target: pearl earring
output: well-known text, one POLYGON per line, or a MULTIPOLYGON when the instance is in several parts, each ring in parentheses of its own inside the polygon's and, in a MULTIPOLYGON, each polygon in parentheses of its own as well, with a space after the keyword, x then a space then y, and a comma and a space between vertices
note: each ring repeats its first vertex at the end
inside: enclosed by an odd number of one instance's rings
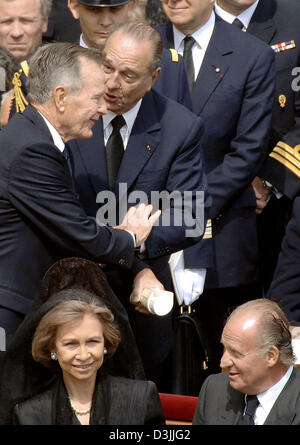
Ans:
POLYGON ((57 360, 58 358, 56 353, 55 352, 51 352, 50 356, 52 360, 57 360))
POLYGON ((108 352, 106 347, 104 347, 103 353, 106 354, 108 353, 106 352, 108 352))

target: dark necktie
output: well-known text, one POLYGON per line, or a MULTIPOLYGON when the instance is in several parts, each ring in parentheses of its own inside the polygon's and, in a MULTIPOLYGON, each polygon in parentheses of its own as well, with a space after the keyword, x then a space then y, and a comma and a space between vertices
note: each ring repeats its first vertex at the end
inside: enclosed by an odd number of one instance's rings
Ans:
POLYGON ((65 147, 63 151, 63 155, 67 161, 71 177, 73 177, 73 171, 71 159, 68 145, 66 144, 65 143, 65 147))
POLYGON ((124 153, 124 149, 122 137, 120 133, 120 130, 126 122, 122 115, 117 115, 111 122, 113 130, 107 142, 106 147, 107 168, 108 174, 109 186, 110 190, 113 190, 115 182, 121 162, 124 153))
POLYGON ((195 42, 194 38, 190 36, 188 36, 184 38, 184 46, 183 59, 187 74, 190 92, 192 90, 194 83, 194 74, 195 76, 194 68, 194 64, 192 54, 192 48, 195 42))
POLYGON ((244 25, 239 19, 235 18, 235 19, 232 23, 233 25, 241 29, 245 28, 244 27, 244 25))
POLYGON ((241 425, 254 425, 254 416, 257 408, 259 404, 259 402, 256 395, 247 395, 246 402, 246 407, 245 412, 243 417, 239 423, 241 425))

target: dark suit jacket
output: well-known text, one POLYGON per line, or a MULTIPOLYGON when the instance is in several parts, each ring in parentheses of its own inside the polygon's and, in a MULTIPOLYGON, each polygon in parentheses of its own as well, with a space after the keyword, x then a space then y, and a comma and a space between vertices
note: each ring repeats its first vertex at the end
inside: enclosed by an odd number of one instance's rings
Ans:
POLYGON ((278 262, 271 285, 266 296, 268 298, 278 301, 292 325, 300 325, 300 300, 299 296, 300 292, 300 197, 297 197, 294 202, 292 216, 287 226, 286 232, 283 240, 278 262))
MULTIPOLYGON (((255 278, 257 254, 256 220, 254 211, 256 202, 251 183, 266 155, 274 94, 274 56, 271 49, 262 42, 226 23, 216 16, 216 23, 199 73, 192 91, 193 111, 202 117, 205 125, 203 145, 209 192, 213 199, 210 215, 213 219, 212 230, 215 266, 207 271, 206 287, 212 288, 237 286, 250 283, 255 278)), ((198 268, 198 261, 206 241, 201 243, 185 252, 185 263, 187 267, 198 268)), ((171 23, 168 22, 157 27, 163 39, 165 47, 173 47, 173 29, 171 23)))
MULTIPOLYGON (((160 95, 156 92, 150 91, 144 97, 130 136, 114 188, 118 209, 121 202, 126 198, 123 206, 128 206, 127 197, 136 191, 144 192, 148 202, 152 202, 152 192, 205 191, 205 215, 210 203, 206 193, 207 188, 200 143, 203 131, 202 119, 196 116, 185 107, 160 95), (119 193, 119 186, 126 183, 127 191, 119 193)), ((74 173, 77 191, 83 206, 89 215, 96 215, 99 204, 95 203, 98 192, 105 193, 108 188, 106 157, 103 134, 102 119, 94 127, 94 137, 88 140, 70 141, 74 162, 74 173)), ((132 277, 127 273, 109 276, 111 286, 122 301, 128 311, 139 348, 146 367, 153 367, 167 355, 172 344, 170 318, 145 315, 138 313, 128 303, 132 277), (159 335, 152 334, 159 331, 159 335)), ((169 254, 193 244, 199 237, 194 239, 186 236, 186 226, 183 217, 183 225, 174 225, 171 217, 171 225, 154 227, 146 243, 146 256, 144 260, 151 268, 167 289, 172 289, 168 263, 169 254)), ((190 203, 195 212, 195 193, 190 203)), ((170 214, 174 216, 174 207, 171 201, 170 214)), ((202 258, 203 262, 209 259, 202 258)))
MULTIPOLYGON (((237 425, 243 414, 244 408, 244 394, 232 388, 229 383, 228 373, 222 373, 209 376, 205 381, 200 391, 198 404, 196 410, 193 420, 193 425, 237 425)), ((294 368, 289 380, 278 397, 269 414, 263 425, 300 425, 300 373, 298 369, 294 368)))
POLYGON ((80 29, 79 20, 74 19, 71 12, 68 7, 68 0, 55 0, 53 2, 51 12, 48 21, 48 28, 42 39, 46 42, 60 41, 65 42, 74 42, 80 34, 80 29))
POLYGON ((161 60, 161 71, 154 84, 153 89, 161 94, 182 104, 191 110, 192 108, 192 102, 190 92, 188 85, 186 71, 184 65, 183 58, 172 48, 170 49, 163 49, 161 60))
POLYGON ((54 145, 49 131, 42 117, 33 107, 29 106, 23 114, 18 114, 11 119, 0 135, 1 156, 0 163, 0 305, 25 314, 39 293, 40 282, 45 272, 57 259, 68 256, 87 257, 96 261, 114 263, 130 267, 135 262, 132 238, 127 232, 98 226, 94 219, 86 216, 74 191, 67 163, 63 155, 54 145))
MULTIPOLYGON (((164 424, 164 418, 161 405, 156 386, 153 382, 149 381, 136 380, 112 376, 108 375, 104 382, 106 394, 105 401, 109 401, 109 406, 101 407, 105 412, 107 417, 99 415, 97 424, 114 425, 160 425, 164 424)), ((22 425, 53 425, 54 409, 54 395, 56 388, 56 381, 48 390, 16 405, 14 409, 14 423, 22 425)))
POLYGON ((286 42, 294 41, 296 47, 275 53, 276 69, 276 87, 273 114, 270 153, 259 174, 269 181, 288 197, 292 199, 300 193, 300 159, 297 148, 300 136, 300 84, 299 71, 293 75, 293 69, 300 66, 300 30, 299 26, 300 4, 298 0, 260 0, 248 27, 247 32, 256 36, 271 46, 286 42), (283 107, 279 104, 282 95, 285 102, 283 107), (293 90, 292 85, 294 81, 298 91, 293 90))

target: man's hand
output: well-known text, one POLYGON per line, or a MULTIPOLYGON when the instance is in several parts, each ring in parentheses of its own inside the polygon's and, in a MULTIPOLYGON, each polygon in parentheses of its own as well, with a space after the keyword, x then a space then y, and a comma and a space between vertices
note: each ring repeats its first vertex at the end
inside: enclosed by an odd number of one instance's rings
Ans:
POLYGON ((150 205, 141 204, 137 207, 131 207, 127 212, 120 226, 114 227, 118 229, 123 229, 132 231, 135 235, 136 239, 136 247, 140 247, 144 243, 148 237, 151 231, 154 224, 161 214, 161 210, 157 210, 152 216, 151 213, 154 206, 150 205))
POLYGON ((266 188, 263 183, 261 178, 257 177, 255 177, 252 182, 252 186, 254 190, 256 199, 256 214, 261 214, 263 210, 266 206, 268 202, 269 197, 271 193, 271 191, 266 188))
POLYGON ((142 292, 144 288, 156 288, 164 290, 164 287, 160 281, 156 277, 150 268, 147 268, 140 271, 136 276, 134 280, 133 293, 133 299, 132 303, 136 305, 135 309, 141 313, 150 314, 146 309, 138 305, 139 300, 142 292))

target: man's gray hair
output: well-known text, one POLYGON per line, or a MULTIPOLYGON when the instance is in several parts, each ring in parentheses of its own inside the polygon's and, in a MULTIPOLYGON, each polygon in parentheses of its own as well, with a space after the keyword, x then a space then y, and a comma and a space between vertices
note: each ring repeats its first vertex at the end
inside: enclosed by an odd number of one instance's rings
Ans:
POLYGON ((101 53, 97 50, 84 48, 76 44, 59 42, 45 45, 39 48, 30 61, 29 76, 28 74, 27 85, 28 92, 27 96, 29 101, 35 103, 42 104, 48 101, 53 95, 54 89, 59 85, 66 87, 70 94, 75 94, 81 89, 83 82, 81 72, 81 60, 84 58, 94 61, 97 65, 102 66, 102 60, 101 53))
POLYGON ((295 357, 293 351, 291 333, 289 328, 290 324, 286 316, 281 308, 275 301, 264 298, 253 300, 239 306, 229 315, 227 322, 234 316, 247 310, 260 313, 257 320, 258 332, 257 330, 258 347, 262 356, 266 354, 272 346, 277 346, 279 353, 279 361, 286 366, 293 366, 295 362, 295 357))
POLYGON ((156 69, 160 66, 163 47, 162 41, 159 33, 155 29, 148 25, 142 23, 128 22, 116 27, 111 35, 116 31, 121 30, 123 34, 132 38, 137 41, 148 41, 152 44, 153 50, 153 57, 150 64, 149 68, 150 74, 154 73, 156 69))

